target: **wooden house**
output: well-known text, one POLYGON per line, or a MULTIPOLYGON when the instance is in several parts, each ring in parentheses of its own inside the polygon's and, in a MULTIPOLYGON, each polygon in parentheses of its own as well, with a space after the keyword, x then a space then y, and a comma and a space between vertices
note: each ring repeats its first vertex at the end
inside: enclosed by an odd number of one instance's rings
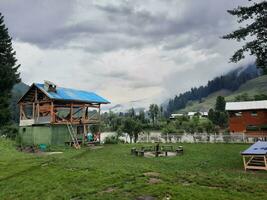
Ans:
POLYGON ((267 100, 263 100, 261 101, 256 101, 234 102, 227 102, 226 105, 226 110, 228 111, 229 115, 229 129, 231 133, 244 133, 249 136, 256 137, 267 137, 267 100))
MULTIPOLYGON (((77 148, 80 143, 85 141, 86 134, 90 131, 89 127, 100 123, 100 112, 101 104, 108 104, 109 101, 92 92, 88 92, 80 90, 58 87, 53 83, 46 80, 44 84, 36 83, 32 84, 28 91, 21 98, 18 103, 20 108, 20 126, 19 133, 24 144, 29 145, 47 144, 48 145, 62 145, 67 143, 74 144, 77 148)), ((100 140, 100 134, 94 136, 94 140, 100 140)))

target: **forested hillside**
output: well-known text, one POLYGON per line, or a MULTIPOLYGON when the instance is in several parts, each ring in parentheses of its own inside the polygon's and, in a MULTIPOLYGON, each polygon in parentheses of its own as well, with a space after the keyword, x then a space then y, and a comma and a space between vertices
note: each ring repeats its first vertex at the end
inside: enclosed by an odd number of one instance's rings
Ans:
POLYGON ((188 103, 192 101, 197 101, 200 103, 202 102, 204 98, 216 92, 223 91, 228 91, 232 92, 238 90, 241 85, 245 83, 249 80, 253 79, 259 76, 260 72, 259 71, 256 67, 255 65, 249 65, 248 67, 244 68, 239 68, 224 75, 219 77, 214 78, 213 80, 209 81, 208 82, 206 86, 203 86, 191 88, 191 90, 174 97, 174 98, 169 100, 166 111, 166 115, 169 115, 174 112, 182 109, 185 108, 188 103))
MULTIPOLYGON (((203 98, 201 102, 197 101, 189 101, 186 106, 186 107, 177 111, 180 113, 186 113, 192 111, 207 111, 211 108, 214 108, 217 96, 224 96, 226 101, 239 101, 254 100, 256 95, 265 95, 265 99, 267 95, 267 75, 265 75, 253 79, 246 82, 245 84, 241 85, 239 89, 235 91, 226 90, 222 90, 215 92, 211 94, 205 98, 203 98)), ((255 100, 264 100, 258 98, 255 100)))

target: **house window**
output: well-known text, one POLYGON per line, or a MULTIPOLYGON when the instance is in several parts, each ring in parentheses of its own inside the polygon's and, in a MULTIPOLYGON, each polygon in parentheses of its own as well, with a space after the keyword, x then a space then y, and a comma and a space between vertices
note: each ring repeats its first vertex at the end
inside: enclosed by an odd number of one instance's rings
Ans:
POLYGON ((260 129, 260 127, 255 125, 248 125, 246 128, 247 131, 259 131, 260 129))
POLYGON ((257 111, 252 111, 251 114, 251 116, 257 116, 257 111))
POLYGON ((242 116, 242 112, 237 112, 236 111, 235 116, 240 117, 242 116))

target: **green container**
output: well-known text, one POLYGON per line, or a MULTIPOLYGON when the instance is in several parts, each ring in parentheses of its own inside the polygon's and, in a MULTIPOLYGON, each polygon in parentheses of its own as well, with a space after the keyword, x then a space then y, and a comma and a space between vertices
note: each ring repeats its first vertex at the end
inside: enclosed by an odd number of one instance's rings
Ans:
POLYGON ((44 152, 45 151, 46 151, 47 146, 45 145, 47 144, 40 144, 39 147, 40 150, 44 152))

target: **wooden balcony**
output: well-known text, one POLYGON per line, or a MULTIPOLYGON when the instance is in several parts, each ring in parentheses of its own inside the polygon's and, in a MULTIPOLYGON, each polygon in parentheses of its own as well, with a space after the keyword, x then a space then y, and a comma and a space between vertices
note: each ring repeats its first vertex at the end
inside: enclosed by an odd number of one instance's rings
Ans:
POLYGON ((96 124, 100 123, 100 105, 82 104, 67 103, 59 102, 61 103, 55 102, 47 102, 43 103, 37 102, 31 102, 33 103, 20 104, 20 126, 27 126, 41 124, 72 124, 76 125, 83 124, 96 124))

